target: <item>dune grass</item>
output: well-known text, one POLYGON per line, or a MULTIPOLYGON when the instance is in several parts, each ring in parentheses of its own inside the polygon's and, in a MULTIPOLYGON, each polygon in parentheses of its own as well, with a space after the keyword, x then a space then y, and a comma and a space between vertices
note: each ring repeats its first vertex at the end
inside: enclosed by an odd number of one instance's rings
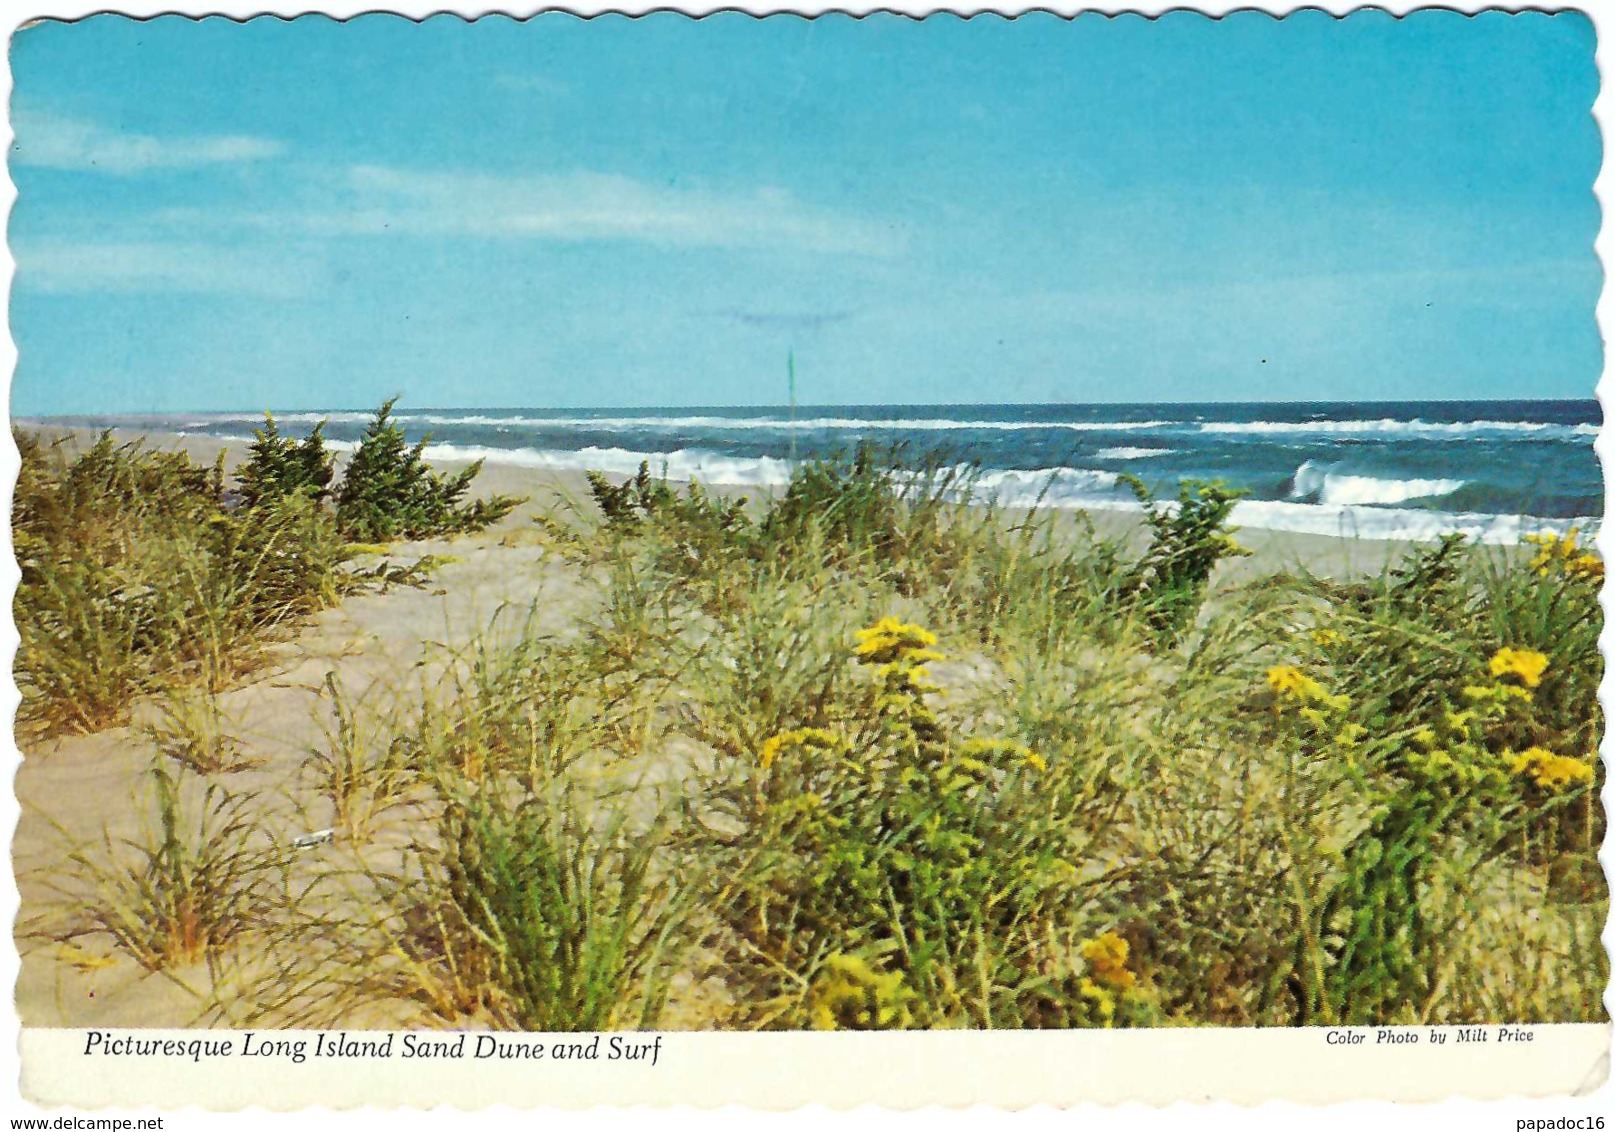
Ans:
POLYGON ((23 697, 18 729, 26 735, 95 730, 123 721, 137 697, 179 684, 219 690, 259 662, 262 646, 306 614, 339 599, 348 583, 341 566, 348 556, 331 520, 304 496, 290 496, 256 507, 228 509, 222 464, 200 468, 182 453, 148 451, 138 444, 118 445, 107 434, 81 452, 16 433, 23 463, 14 500, 12 528, 22 576, 13 607, 22 640, 15 669, 23 697))
POLYGON ((420 1024, 565 1030, 667 1024, 732 1028, 1068 1027, 1602 1020, 1608 961, 1597 941, 1608 899, 1595 854, 1603 835, 1597 755, 1601 562, 1566 539, 1497 550, 1446 540, 1351 581, 1275 569, 1241 585, 1218 580, 1217 563, 1240 552, 1226 524, 1230 496, 1216 485, 1188 485, 1174 507, 1154 504, 1143 547, 1101 537, 1083 519, 1037 511, 1008 515, 973 497, 971 472, 935 462, 911 466, 867 454, 803 464, 779 497, 746 505, 642 475, 620 486, 595 477, 592 501, 540 517, 548 549, 596 590, 563 633, 487 634, 438 661, 429 678, 390 689, 385 709, 361 710, 329 688, 330 731, 306 770, 341 832, 330 852, 288 857, 304 899, 266 912, 263 974, 249 993, 261 1019, 334 1024, 395 1008, 420 1024))
POLYGON ((209 782, 188 792, 192 772, 171 770, 165 758, 157 757, 147 775, 145 797, 136 803, 151 824, 141 836, 125 838, 104 837, 100 844, 74 847, 56 881, 68 883, 75 909, 62 924, 37 935, 69 941, 101 933, 148 971, 170 971, 200 962, 213 966, 245 936, 263 932, 273 921, 273 888, 278 856, 252 820, 256 797, 209 782))
POLYGON ((223 456, 211 467, 198 466, 184 452, 149 451, 140 442, 118 445, 107 432, 81 452, 66 438, 48 442, 36 434, 13 430, 22 462, 13 501, 12 528, 22 578, 12 607, 22 640, 15 672, 22 692, 18 732, 29 738, 100 729, 124 721, 133 702, 142 695, 195 684, 215 693, 260 664, 264 644, 358 587, 424 583, 437 561, 428 555, 409 565, 383 561, 365 571, 350 562, 377 540, 459 534, 483 529, 510 513, 521 500, 499 495, 464 500, 480 462, 447 477, 432 470, 422 458, 424 439, 411 446, 390 416, 393 400, 383 405, 334 490, 334 457, 325 447, 322 422, 301 440, 283 436, 269 415, 235 476, 226 476, 223 456))

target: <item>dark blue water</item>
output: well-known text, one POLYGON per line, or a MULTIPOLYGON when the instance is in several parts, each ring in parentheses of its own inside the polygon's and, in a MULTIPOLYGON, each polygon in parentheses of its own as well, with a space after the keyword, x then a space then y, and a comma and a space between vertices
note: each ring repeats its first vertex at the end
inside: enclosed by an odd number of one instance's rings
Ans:
MULTIPOLYGON (((1182 478, 1221 479, 1250 493, 1235 515, 1242 525, 1377 537, 1423 537, 1458 529, 1493 542, 1512 542, 1530 528, 1594 527, 1603 510, 1602 475, 1592 446, 1602 417, 1595 401, 1443 402, 799 407, 793 420, 784 408, 542 410, 398 410, 412 438, 431 432, 436 459, 474 458, 532 467, 632 472, 643 458, 675 479, 701 478, 714 483, 777 485, 789 476, 789 459, 844 451, 864 440, 980 466, 982 491, 1011 506, 1039 499, 1053 506, 1126 508, 1132 497, 1115 477, 1129 472, 1170 494, 1182 478)), ((57 423, 132 427, 244 438, 261 417, 247 414, 193 414, 158 417, 78 418, 57 423)), ((326 434, 336 442, 353 442, 361 435, 368 413, 299 411, 276 414, 290 432, 328 418, 326 434)))

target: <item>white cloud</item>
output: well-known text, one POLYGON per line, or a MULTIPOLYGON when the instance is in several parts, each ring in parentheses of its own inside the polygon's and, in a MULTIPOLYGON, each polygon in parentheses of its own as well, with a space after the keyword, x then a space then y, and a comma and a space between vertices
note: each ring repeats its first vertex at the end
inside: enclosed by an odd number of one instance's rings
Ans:
POLYGON ((150 171, 260 161, 283 153, 286 147, 276 140, 246 135, 188 136, 159 137, 113 130, 92 122, 49 115, 16 114, 13 159, 20 164, 60 169, 91 170, 118 176, 130 176, 150 171))
POLYGON ((293 298, 307 293, 313 271, 308 263, 277 249, 224 249, 208 245, 137 242, 113 243, 52 241, 20 244, 14 248, 17 287, 55 294, 125 292, 236 293, 268 298, 293 298))
MULTIPOLYGON (((425 172, 369 165, 346 169, 335 188, 336 204, 301 212, 266 212, 237 215, 231 219, 269 230, 310 232, 321 235, 399 233, 561 241, 633 241, 668 246, 713 247, 779 247, 816 252, 884 256, 901 250, 905 234, 894 227, 809 207, 784 190, 768 188, 736 193, 647 182, 619 175, 588 172, 529 175, 506 175, 477 172, 425 172)), ((171 219, 197 220, 201 216, 171 213, 171 219)))

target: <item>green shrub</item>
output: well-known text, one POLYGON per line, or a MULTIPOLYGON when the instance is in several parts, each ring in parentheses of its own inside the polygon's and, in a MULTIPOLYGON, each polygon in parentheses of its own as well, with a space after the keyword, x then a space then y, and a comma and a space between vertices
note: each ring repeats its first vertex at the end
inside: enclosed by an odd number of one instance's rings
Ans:
POLYGON ((799 538, 810 525, 819 527, 828 546, 892 554, 899 540, 901 511, 904 492, 893 473, 899 469, 899 460, 881 461, 872 447, 860 444, 850 458, 826 457, 801 462, 795 469, 784 494, 771 507, 764 524, 765 536, 787 544, 799 538))
POLYGON ((974 529, 969 506, 975 491, 975 468, 949 462, 943 453, 934 452, 910 462, 899 448, 883 453, 864 443, 849 456, 832 456, 802 462, 795 468, 785 493, 773 502, 761 525, 763 542, 782 546, 811 545, 833 566, 842 567, 855 561, 889 581, 899 592, 912 596, 944 575, 961 550, 960 528, 974 529))
POLYGON ((292 494, 303 494, 318 503, 325 498, 334 475, 334 456, 326 449, 323 437, 324 421, 319 422, 302 441, 281 435, 272 414, 265 412, 265 426, 255 430, 247 461, 237 473, 238 486, 244 502, 249 506, 275 501, 292 494))
POLYGON ((624 539, 649 534, 654 539, 656 563, 669 574, 721 587, 723 575, 741 562, 754 558, 761 550, 756 528, 745 512, 745 499, 721 500, 710 496, 693 480, 681 494, 665 480, 651 477, 648 462, 642 462, 635 476, 615 487, 597 471, 586 472, 592 497, 606 521, 606 530, 624 539))
POLYGON ((1251 553, 1236 543, 1226 523, 1234 505, 1244 493, 1227 489, 1223 484, 1184 480, 1180 485, 1176 507, 1159 505, 1141 480, 1133 476, 1121 476, 1143 505, 1145 517, 1153 536, 1148 550, 1132 568, 1120 594, 1124 600, 1140 609, 1161 644, 1171 645, 1192 625, 1199 612, 1212 571, 1223 558, 1251 553))
POLYGON ((522 501, 517 498, 499 495, 464 502, 464 496, 483 465, 480 460, 447 477, 432 470, 421 455, 430 437, 409 446, 402 428, 390 419, 396 396, 379 407, 347 466, 336 494, 336 515, 339 528, 350 541, 374 543, 479 531, 502 519, 522 501))
MULTIPOLYGON (((591 493, 609 529, 620 536, 647 536, 659 545, 659 565, 696 586, 722 585, 728 572, 744 563, 799 560, 811 571, 830 566, 874 571, 910 594, 935 575, 932 568, 952 560, 962 543, 952 535, 957 525, 974 526, 968 505, 973 491, 973 470, 950 464, 935 454, 908 467, 897 450, 882 455, 866 443, 849 455, 826 456, 797 463, 784 493, 765 502, 759 520, 746 515, 745 500, 715 500, 693 481, 682 493, 663 480, 652 477, 645 462, 633 478, 615 487, 598 472, 587 472, 591 493)), ((725 605, 720 595, 712 594, 706 605, 715 609, 725 605)))

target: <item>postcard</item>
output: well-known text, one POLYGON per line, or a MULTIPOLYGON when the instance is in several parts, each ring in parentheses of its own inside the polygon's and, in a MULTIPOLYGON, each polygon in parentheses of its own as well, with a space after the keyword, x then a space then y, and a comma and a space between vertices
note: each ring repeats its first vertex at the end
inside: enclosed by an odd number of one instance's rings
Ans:
POLYGON ((115 13, 29 23, 12 36, 13 467, 16 953, 22 1096, 37 1105, 178 1107, 937 1104, 1580 1097, 1607 1077, 1601 588, 1599 138, 1594 22, 1583 12, 1421 12, 991 16, 710 15, 135 19, 115 13))

